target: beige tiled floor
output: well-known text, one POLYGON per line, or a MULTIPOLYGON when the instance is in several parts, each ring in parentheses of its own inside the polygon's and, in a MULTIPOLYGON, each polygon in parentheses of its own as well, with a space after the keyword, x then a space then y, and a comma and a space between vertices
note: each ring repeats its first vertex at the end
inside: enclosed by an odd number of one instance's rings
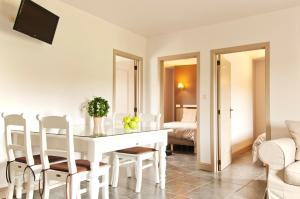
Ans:
MULTIPOLYGON (((228 199, 259 199, 263 198, 266 185, 265 178, 265 171, 263 167, 251 163, 251 153, 246 153, 234 161, 233 164, 228 167, 223 171, 217 174, 196 170, 196 158, 194 155, 182 154, 175 154, 167 158, 167 177, 166 190, 161 190, 158 185, 155 185, 153 177, 153 169, 144 169, 142 191, 138 194, 134 192, 135 186, 135 178, 126 178, 124 170, 121 170, 121 175, 118 188, 110 188, 110 198, 113 199, 219 199, 223 198, 228 199)), ((51 191, 51 199, 60 199, 65 197, 64 187, 51 191)), ((35 198, 39 198, 38 193, 35 198)), ((82 198, 88 198, 86 195, 82 198)))

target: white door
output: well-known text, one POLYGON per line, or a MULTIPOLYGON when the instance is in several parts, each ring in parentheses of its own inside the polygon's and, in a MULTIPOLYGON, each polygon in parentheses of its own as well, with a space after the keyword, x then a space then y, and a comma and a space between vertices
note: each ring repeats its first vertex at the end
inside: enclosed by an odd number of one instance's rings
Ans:
POLYGON ((218 153, 219 159, 218 164, 219 170, 222 170, 228 166, 231 162, 231 133, 231 66, 230 62, 225 59, 222 56, 220 60, 217 64, 218 70, 218 142, 219 148, 218 153))
POLYGON ((134 60, 127 59, 123 59, 120 61, 116 60, 116 73, 115 80, 116 88, 115 86, 116 91, 115 96, 115 112, 118 113, 134 113, 135 99, 135 89, 134 68, 134 60))

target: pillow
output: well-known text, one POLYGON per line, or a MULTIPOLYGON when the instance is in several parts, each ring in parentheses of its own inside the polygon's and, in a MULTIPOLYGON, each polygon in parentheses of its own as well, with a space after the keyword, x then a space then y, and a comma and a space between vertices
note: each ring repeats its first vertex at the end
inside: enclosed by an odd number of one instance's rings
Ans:
POLYGON ((290 133, 296 144, 297 149, 296 154, 296 160, 300 160, 300 121, 286 121, 286 123, 288 127, 290 133))
POLYGON ((190 109, 184 108, 183 111, 183 113, 182 117, 181 122, 196 122, 197 109, 190 109))

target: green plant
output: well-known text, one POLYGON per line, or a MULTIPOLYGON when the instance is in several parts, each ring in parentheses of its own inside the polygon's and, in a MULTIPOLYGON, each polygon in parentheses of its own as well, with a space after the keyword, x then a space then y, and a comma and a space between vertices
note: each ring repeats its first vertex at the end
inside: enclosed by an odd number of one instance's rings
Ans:
POLYGON ((88 110, 87 108, 88 114, 92 117, 100 117, 107 116, 110 106, 109 107, 108 101, 100 97, 94 97, 94 99, 88 102, 88 110))

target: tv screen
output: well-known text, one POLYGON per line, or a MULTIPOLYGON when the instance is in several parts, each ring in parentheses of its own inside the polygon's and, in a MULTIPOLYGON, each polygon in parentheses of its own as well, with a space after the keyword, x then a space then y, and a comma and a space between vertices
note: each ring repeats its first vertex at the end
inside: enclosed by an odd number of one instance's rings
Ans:
POLYGON ((30 0, 22 0, 20 6, 13 29, 50 44, 52 44, 55 33, 59 19, 59 17, 51 12, 42 7, 30 0))

